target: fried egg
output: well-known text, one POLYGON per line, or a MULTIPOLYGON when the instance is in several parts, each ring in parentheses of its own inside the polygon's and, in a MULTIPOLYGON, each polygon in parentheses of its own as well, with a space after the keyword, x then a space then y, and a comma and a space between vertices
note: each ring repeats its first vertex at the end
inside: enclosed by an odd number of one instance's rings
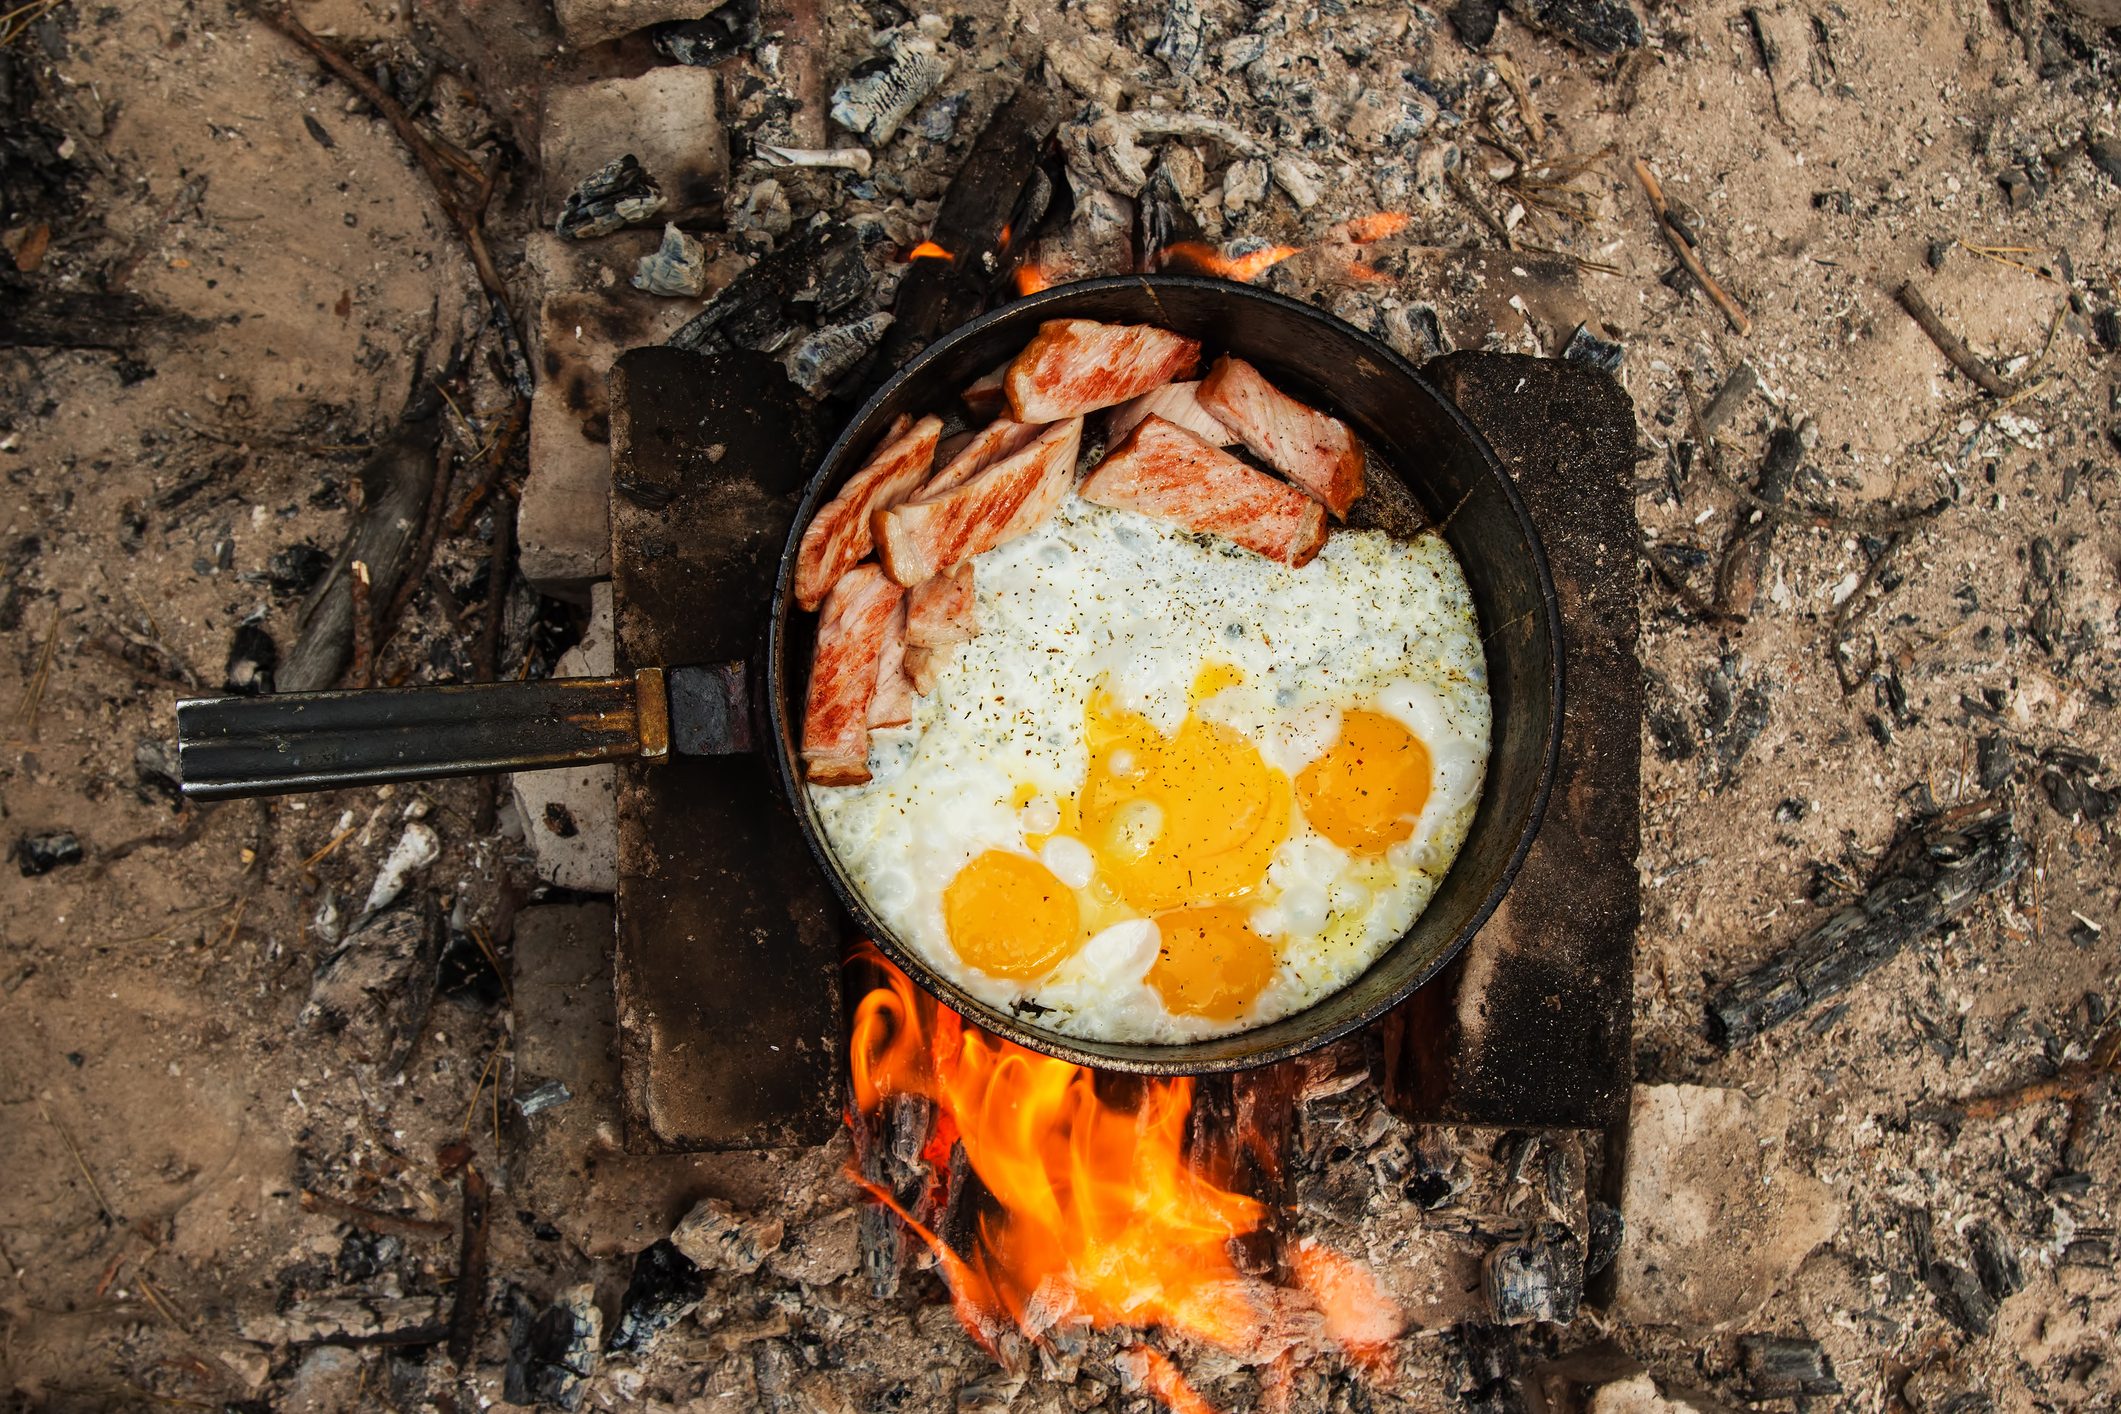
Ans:
POLYGON ((981 999, 1048 1030, 1111 1042, 1178 1043, 1254 1028, 1307 1007, 1352 982, 1419 917, 1464 840, 1481 792, 1491 726, 1484 655, 1465 577, 1439 534, 1399 541, 1379 531, 1336 528, 1316 560, 1297 570, 1157 520, 1072 499, 1041 528, 974 561, 981 632, 944 665, 907 726, 874 733, 869 784, 811 789, 827 841, 880 919, 936 969, 981 999))

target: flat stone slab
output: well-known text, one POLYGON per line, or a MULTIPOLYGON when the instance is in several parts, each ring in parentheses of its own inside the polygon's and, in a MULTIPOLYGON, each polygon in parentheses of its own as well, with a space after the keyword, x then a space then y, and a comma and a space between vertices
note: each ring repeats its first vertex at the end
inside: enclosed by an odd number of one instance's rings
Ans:
MULTIPOLYGON (((548 226, 558 217, 565 198, 582 180, 617 158, 632 154, 661 188, 666 202, 653 225, 713 211, 719 207, 728 154, 719 116, 720 81, 715 70, 666 64, 641 75, 554 88, 547 92, 541 136, 541 213, 548 226)), ((640 22, 697 17, 704 10, 696 7, 680 14, 657 13, 640 22)))

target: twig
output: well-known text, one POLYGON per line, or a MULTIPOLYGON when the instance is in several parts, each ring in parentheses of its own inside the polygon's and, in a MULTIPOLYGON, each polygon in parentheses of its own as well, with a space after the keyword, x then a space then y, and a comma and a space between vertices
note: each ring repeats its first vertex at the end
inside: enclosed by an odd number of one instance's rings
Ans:
POLYGON ((303 1211, 328 1215, 372 1231, 424 1236, 445 1236, 452 1230, 450 1224, 442 1221, 417 1218, 383 1212, 344 1201, 305 1188, 301 1191, 299 1201, 303 1211))
POLYGON ((1869 592, 1878 583, 1887 564, 1906 541, 1909 532, 1902 530, 1891 535, 1867 568, 1850 594, 1837 609, 1830 632, 1830 656, 1845 696, 1853 693, 1863 680, 1864 673, 1850 674, 1843 655, 1850 629, 1874 607, 1869 592))
POLYGON ((59 631, 61 607, 55 598, 51 623, 36 668, 25 685, 16 709, 16 724, 20 740, 33 740, 43 698, 49 686, 51 664, 59 631))
MULTIPOLYGON (((496 510, 488 573, 486 619, 482 624, 474 665, 477 681, 490 682, 496 679, 501 636, 506 613, 506 603, 514 553, 515 527, 515 505, 506 499, 496 510)), ((474 821, 477 832, 482 836, 492 831, 497 815, 497 777, 482 777, 482 792, 474 821)))
POLYGON ((437 450, 437 465, 419 535, 386 609, 374 628, 378 652, 388 646, 426 575, 445 517, 451 480, 456 463, 455 456, 445 448, 437 450))
POLYGON ((1733 625, 1745 623, 1744 619, 1726 613, 1705 600, 1675 571, 1665 563, 1655 544, 1645 541, 1640 548, 1653 573, 1681 602, 1684 607, 1706 623, 1721 625, 1733 625))
POLYGON ((350 825, 336 833, 321 847, 302 861, 300 868, 305 875, 312 873, 316 866, 332 854, 359 829, 359 825, 350 825))
POLYGON ((501 1083, 495 1069, 505 1043, 505 1039, 496 1043, 480 1073, 464 1117, 460 1125, 460 1132, 467 1133, 479 1099, 483 1093, 488 1076, 493 1074, 496 1087, 501 1083))
POLYGON ((511 408, 508 418, 481 457, 472 485, 467 488, 447 520, 448 534, 458 534, 467 528, 475 512, 495 483, 502 468, 507 462, 522 431, 527 415, 527 405, 519 399, 511 408))
POLYGON ((462 1172, 462 1233, 457 1275, 448 1322, 447 1350, 460 1371, 468 1371, 478 1340, 480 1323, 486 1302, 488 1279, 488 1228, 489 1186, 475 1165, 467 1162, 462 1172))
POLYGON ((40 1115, 59 1133, 80 1173, 94 1198, 101 1214, 106 1220, 115 1224, 121 1221, 107 1200, 86 1163, 81 1151, 66 1127, 52 1115, 41 1102, 39 1108, 40 1115))
POLYGON ((371 578, 367 562, 356 559, 350 564, 350 580, 352 603, 352 660, 348 675, 348 686, 355 688, 365 688, 371 685, 374 672, 375 625, 371 603, 371 578))
MULTIPOLYGON (((483 288, 488 294, 491 314, 505 345, 518 392, 527 398, 530 385, 529 367, 508 304, 508 291, 487 249, 477 207, 467 204, 455 187, 449 162, 403 108, 355 65, 308 30, 291 11, 268 3, 256 5, 254 11, 262 21, 310 53, 323 68, 348 86, 384 117, 428 178, 445 215, 456 229, 483 288)), ((491 183, 473 168, 484 186, 491 183)))
POLYGON ((2002 1092, 1961 1100, 1956 1108, 1959 1116, 1968 1119, 1993 1119, 2052 1099, 2081 1100, 2102 1079, 2112 1074, 2112 1063, 2101 1064, 2094 1059, 2067 1062, 2054 1074, 2002 1092))
POLYGON ((1750 333, 1751 320, 1742 307, 1709 275, 1693 245, 1681 232, 1681 228, 1670 211, 1663 189, 1645 161, 1639 158, 1634 161, 1634 171, 1652 206, 1660 232, 1689 274, 1724 315, 1734 332, 1743 337, 1750 333))
POLYGON ((1455 169, 1446 173, 1446 181, 1485 226, 1510 250, 1516 249, 1515 237, 1503 220, 1488 210, 1463 174, 1455 169))
POLYGON ((1492 67, 1511 92, 1519 115, 1534 146, 1544 144, 1547 132, 1546 125, 1533 100, 1527 83, 1522 73, 1507 55, 1496 53, 1491 58, 1492 67))
POLYGON ((1912 282, 1905 282, 1897 289, 1895 298, 1951 364, 1993 397, 2004 398, 2013 391, 2008 383, 1974 355, 1965 343, 1947 327, 1912 282))
POLYGON ((1771 551, 1779 520, 1764 510, 1780 511, 1806 453, 1817 443, 1817 425, 1808 417, 1796 426, 1780 426, 1773 434, 1753 493, 1766 507, 1750 517, 1740 516, 1719 565, 1715 603, 1721 611, 1743 617, 1751 614, 1771 551))

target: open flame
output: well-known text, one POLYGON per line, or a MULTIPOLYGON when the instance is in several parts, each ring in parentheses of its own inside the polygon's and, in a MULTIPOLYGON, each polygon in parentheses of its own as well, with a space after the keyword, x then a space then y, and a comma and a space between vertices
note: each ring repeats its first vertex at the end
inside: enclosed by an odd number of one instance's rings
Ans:
MULTIPOLYGON (((919 1223, 882 1188, 863 1182, 934 1251, 962 1322, 993 1353, 1003 1332, 1032 1341, 1069 1324, 1161 1330, 1169 1341, 1206 1343, 1251 1364, 1333 1348, 1361 1359, 1398 1335, 1401 1314, 1363 1267, 1315 1243, 1296 1244, 1288 1259, 1295 1289, 1274 1286, 1239 1270, 1232 1244, 1260 1228, 1268 1215, 1259 1200, 1224 1186, 1185 1152, 1194 1083, 1186 1077, 1124 1085, 1125 1101, 1101 1095, 1096 1073, 987 1035, 923 993, 871 948, 861 955, 885 975, 856 1008, 850 1057, 855 1105, 872 1116, 896 1095, 920 1095, 935 1104, 939 1121, 924 1156, 937 1174, 947 1174, 954 1145, 983 1193, 960 1195, 978 1214, 975 1238, 960 1251, 919 1223)), ((1162 1353, 1141 1345, 1134 1374, 1169 1407, 1190 1414, 1209 1409, 1162 1353)))
POLYGON ((906 257, 907 263, 927 259, 954 260, 952 253, 932 240, 924 240, 910 251, 906 257))

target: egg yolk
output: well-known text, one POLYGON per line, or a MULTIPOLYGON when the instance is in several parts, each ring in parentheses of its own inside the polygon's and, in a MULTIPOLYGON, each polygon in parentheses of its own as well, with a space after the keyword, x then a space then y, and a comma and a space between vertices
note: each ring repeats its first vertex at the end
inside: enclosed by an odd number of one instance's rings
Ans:
POLYGON ((1077 803, 1081 837, 1097 857, 1100 875, 1127 904, 1145 914, 1242 898, 1258 889, 1277 850, 1288 835, 1292 800, 1288 776, 1268 765, 1250 741, 1234 729, 1189 714, 1173 736, 1166 737, 1146 718, 1119 708, 1106 691, 1093 691, 1086 712, 1087 779, 1077 803))
POLYGON ((1076 896, 1037 859, 1004 850, 987 850, 962 868, 943 891, 945 924, 953 948, 966 964, 994 977, 1018 981, 1035 981, 1076 950, 1084 939, 1076 896))
POLYGON ((1228 904, 1184 909, 1160 915, 1156 920, 1160 938, 1159 952, 1146 977, 1169 1012, 1227 1022, 1238 1017, 1271 981, 1278 965, 1274 945, 1251 929, 1244 910, 1228 904))
POLYGON ((1423 742, 1396 719, 1375 711, 1357 710, 1344 713, 1335 744, 1298 773, 1295 793, 1306 818, 1325 838, 1356 854, 1378 854, 1413 834, 1417 817, 1430 795, 1433 772, 1431 756, 1423 742))

